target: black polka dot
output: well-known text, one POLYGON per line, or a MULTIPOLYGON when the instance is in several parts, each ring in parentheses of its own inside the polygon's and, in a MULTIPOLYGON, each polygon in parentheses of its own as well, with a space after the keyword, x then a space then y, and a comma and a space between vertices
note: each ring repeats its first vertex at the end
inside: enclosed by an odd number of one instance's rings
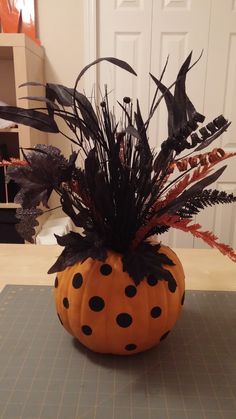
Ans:
POLYGON ((106 276, 111 274, 112 270, 112 267, 108 264, 103 264, 100 269, 101 274, 106 276))
POLYGON ((161 336, 160 341, 164 340, 168 335, 170 332, 170 330, 166 332, 161 336))
POLYGON ((81 328, 83 333, 88 336, 92 334, 92 330, 90 326, 86 325, 83 325, 81 328))
POLYGON ((128 351, 132 351, 136 349, 137 347, 137 345, 135 344, 130 343, 132 344, 127 344, 125 347, 126 350, 128 351))
POLYGON ((66 296, 63 300, 63 305, 67 310, 69 307, 69 301, 67 297, 66 296))
POLYGON ((158 306, 156 306, 152 308, 151 312, 151 316, 154 318, 156 318, 160 316, 162 311, 160 307, 158 306))
POLYGON ((126 287, 125 290, 125 294, 126 296, 131 298, 135 296, 137 292, 137 288, 135 286, 131 285, 130 285, 126 287))
POLYGON ((79 272, 75 274, 72 281, 72 284, 75 289, 77 289, 81 287, 83 283, 83 278, 81 274, 81 272, 80 274, 79 272))
POLYGON ((132 317, 127 313, 121 313, 117 316, 116 320, 117 324, 121 327, 125 328, 130 326, 132 323, 132 317))
POLYGON ((174 293, 176 291, 177 285, 177 284, 174 278, 172 278, 172 279, 168 281, 168 287, 170 291, 170 292, 174 293))
POLYGON ((57 288, 59 283, 58 281, 58 277, 55 278, 54 287, 57 288))
POLYGON ((183 305, 185 300, 185 293, 184 291, 181 301, 181 305, 183 305))
POLYGON ((59 314, 58 312, 57 314, 58 318, 61 324, 63 325, 63 323, 59 314))
POLYGON ((89 306, 91 309, 92 310, 97 312, 103 310, 104 306, 105 306, 105 302, 104 301, 101 297, 97 296, 92 297, 89 301, 89 306))
POLYGON ((149 275, 147 278, 147 283, 151 286, 155 286, 157 283, 158 282, 157 278, 152 275, 149 275))

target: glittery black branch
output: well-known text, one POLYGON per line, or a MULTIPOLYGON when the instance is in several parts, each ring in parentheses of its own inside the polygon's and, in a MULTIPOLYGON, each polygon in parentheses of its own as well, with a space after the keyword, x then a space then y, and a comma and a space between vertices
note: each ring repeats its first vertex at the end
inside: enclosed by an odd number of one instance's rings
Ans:
POLYGON ((16 218, 18 218, 20 222, 16 225, 16 229, 20 236, 24 238, 25 240, 29 242, 34 243, 33 237, 35 236, 35 229, 39 224, 37 218, 43 214, 43 212, 40 208, 33 208, 27 209, 25 209, 17 208, 16 213, 16 218))

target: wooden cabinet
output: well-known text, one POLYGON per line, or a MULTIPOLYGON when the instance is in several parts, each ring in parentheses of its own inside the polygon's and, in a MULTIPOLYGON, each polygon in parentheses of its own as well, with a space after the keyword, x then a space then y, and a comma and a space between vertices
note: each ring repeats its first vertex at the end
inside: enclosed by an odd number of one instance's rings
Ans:
MULTIPOLYGON (((44 50, 24 34, 0 34, 0 101, 4 102, 9 105, 27 108, 38 107, 44 106, 39 102, 33 102, 26 99, 20 99, 21 97, 34 96, 44 96, 44 88, 36 86, 26 86, 19 88, 21 84, 31 81, 36 81, 44 84, 44 50)), ((20 125, 0 130, 0 159, 7 159, 10 157, 21 157, 21 148, 32 147, 39 143, 47 143, 47 134, 38 131, 26 126, 20 125)), ((1 167, 0 181, 0 242, 8 242, 6 224, 11 224, 14 217, 14 210, 17 205, 13 203, 14 197, 17 191, 17 187, 11 181, 8 185, 5 181, 5 168, 1 167), (4 238, 1 233, 4 229, 4 238)))

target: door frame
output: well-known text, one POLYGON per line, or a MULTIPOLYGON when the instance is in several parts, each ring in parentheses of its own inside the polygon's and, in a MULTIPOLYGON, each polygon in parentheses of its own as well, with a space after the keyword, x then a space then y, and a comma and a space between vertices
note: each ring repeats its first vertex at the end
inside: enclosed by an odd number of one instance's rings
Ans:
MULTIPOLYGON (((83 12, 84 34, 84 43, 83 47, 84 55, 84 61, 83 65, 85 66, 93 61, 98 58, 98 46, 97 42, 98 26, 97 20, 98 2, 97 0, 83 0, 83 12)), ((84 86, 85 92, 90 93, 92 89, 96 84, 97 80, 97 76, 96 67, 94 66, 87 71, 84 76, 84 86)))

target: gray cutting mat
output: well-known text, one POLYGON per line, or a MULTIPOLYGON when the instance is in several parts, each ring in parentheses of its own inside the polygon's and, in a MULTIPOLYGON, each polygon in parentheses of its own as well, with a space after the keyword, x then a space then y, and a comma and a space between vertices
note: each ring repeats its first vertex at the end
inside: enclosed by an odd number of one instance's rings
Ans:
POLYGON ((55 314, 51 288, 46 286, 6 286, 0 295, 0 419, 16 418, 21 419, 83 419, 186 419, 236 419, 236 292, 212 292, 188 291, 182 316, 173 331, 159 346, 145 353, 128 357, 121 357, 95 354, 90 352, 79 344, 62 328, 55 314))

